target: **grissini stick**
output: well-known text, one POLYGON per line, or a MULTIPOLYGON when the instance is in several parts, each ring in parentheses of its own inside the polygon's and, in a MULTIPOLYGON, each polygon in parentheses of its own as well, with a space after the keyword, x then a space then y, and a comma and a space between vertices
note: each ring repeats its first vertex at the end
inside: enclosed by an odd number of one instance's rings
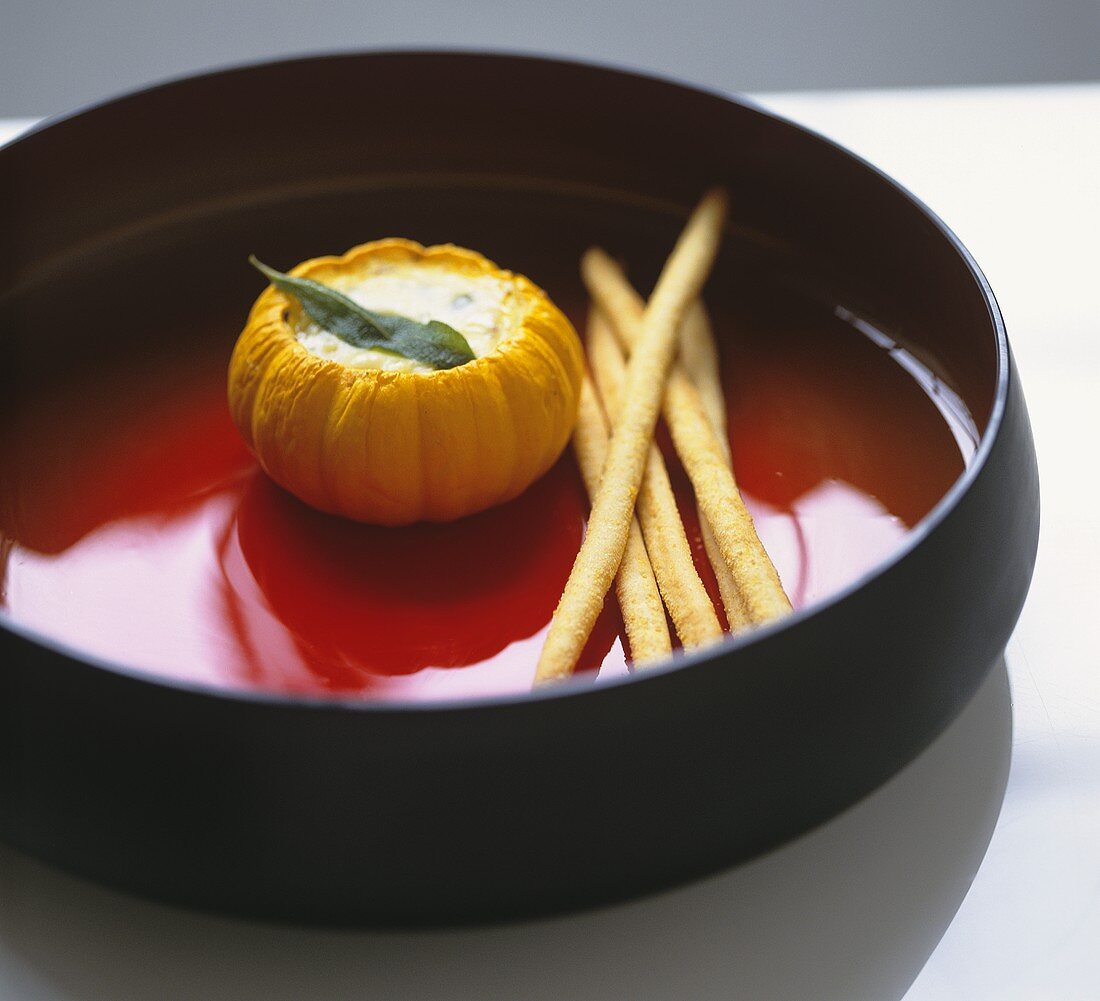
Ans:
MULTIPOLYGON (((635 520, 631 524, 624 554, 615 579, 615 588, 623 618, 632 660, 637 667, 659 660, 671 653, 671 642, 664 607, 640 528, 635 520)), ((590 499, 595 499, 610 439, 608 422, 587 375, 581 386, 577 421, 573 434, 574 450, 590 499)))
MULTIPOLYGON (((789 613, 791 607, 774 566, 757 535, 752 519, 744 504, 722 446, 710 422, 700 394, 680 365, 675 365, 669 375, 662 410, 678 454, 692 482, 698 502, 712 530, 719 549, 736 582, 751 624, 759 624, 789 613)), ((638 318, 638 296, 619 267, 605 252, 593 249, 584 254, 581 270, 590 293, 618 331, 626 348, 638 350, 647 324, 650 306, 638 318)))
MULTIPOLYGON (((636 503, 636 518, 640 525, 660 591, 684 648, 698 647, 720 640, 722 629, 709 595, 696 569, 664 461, 656 444, 651 441, 649 455, 636 503)), ((594 308, 590 311, 587 335, 589 360, 595 382, 613 427, 622 408, 627 368, 621 348, 605 317, 594 308)))
POLYGON ((664 268, 643 321, 629 365, 625 405, 612 435, 607 460, 584 540, 552 620, 536 671, 536 684, 565 679, 572 672, 594 624, 622 558, 669 370, 678 345, 678 330, 686 310, 700 294, 716 256, 727 209, 726 193, 713 189, 696 207, 664 268))

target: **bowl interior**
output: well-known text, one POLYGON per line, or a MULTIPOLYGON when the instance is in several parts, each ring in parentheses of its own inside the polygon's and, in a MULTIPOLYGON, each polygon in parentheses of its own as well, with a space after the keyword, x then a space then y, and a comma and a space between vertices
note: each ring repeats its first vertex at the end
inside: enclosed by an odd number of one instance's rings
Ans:
MULTIPOLYGON (((221 685, 279 691, 336 691, 400 698, 520 689, 529 683, 539 640, 583 532, 584 497, 569 457, 519 502, 455 526, 383 533, 310 513, 260 477, 230 427, 224 405, 225 361, 261 283, 245 262, 250 252, 280 267, 390 234, 469 246, 540 283, 583 331, 586 302, 576 266, 583 249, 597 243, 623 259, 641 290, 649 289, 694 197, 709 183, 725 183, 733 193, 733 220, 706 296, 723 352, 735 467, 795 605, 812 604, 884 559, 961 474, 988 420, 996 387, 996 349, 987 309, 961 261, 917 208, 886 181, 823 143, 745 107, 659 82, 582 68, 491 60, 475 64, 438 57, 406 89, 395 86, 418 57, 322 63, 274 116, 258 98, 265 85, 279 93, 286 64, 227 78, 216 122, 190 120, 206 78, 139 95, 27 138, 3 158, 27 194, 17 218, 14 266, 0 277, 0 295, 13 321, 3 339, 0 469, 0 611, 46 634, 129 666, 221 685), (359 119, 320 103, 318 95, 344 86, 384 92, 359 119), (60 188, 51 176, 60 149, 81 150, 79 178, 60 188), (159 104, 139 144, 134 113, 159 104), (168 131, 163 107, 190 90, 168 131), (495 86, 503 72, 522 77, 516 89, 495 86), (141 146, 140 172, 125 156, 141 146)), ((625 670, 619 622, 609 607, 583 665, 610 675, 625 670)), ((687 481, 674 467, 687 524, 701 556, 687 481)))

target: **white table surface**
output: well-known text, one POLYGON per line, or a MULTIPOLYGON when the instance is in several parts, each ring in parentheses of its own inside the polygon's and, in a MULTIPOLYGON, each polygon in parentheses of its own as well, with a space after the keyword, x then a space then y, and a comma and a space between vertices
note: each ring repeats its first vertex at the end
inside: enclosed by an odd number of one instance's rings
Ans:
MULTIPOLYGON (((1100 544, 1095 457, 1100 369, 1100 92, 1100 85, 769 95, 762 102, 858 151, 910 187, 952 226, 985 269, 1004 310, 1026 393, 1038 447, 1044 511, 1039 560, 1032 591, 1005 658, 958 721, 918 760, 874 795, 825 826, 763 859, 688 887, 630 904, 556 920, 488 929, 416 934, 333 932, 267 926, 199 915, 134 900, 68 876, 0 846, 0 999, 319 999, 752 999, 1096 1001, 1100 993, 1100 544)), ((0 121, 0 141, 26 123, 0 121)))

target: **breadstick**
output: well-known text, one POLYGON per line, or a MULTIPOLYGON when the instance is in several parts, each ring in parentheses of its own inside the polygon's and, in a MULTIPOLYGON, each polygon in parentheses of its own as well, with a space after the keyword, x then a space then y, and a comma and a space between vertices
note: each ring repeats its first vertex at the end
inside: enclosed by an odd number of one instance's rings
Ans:
MULTIPOLYGON (((696 647, 719 640, 722 630, 710 598, 696 569, 664 461, 656 444, 651 442, 648 459, 636 503, 636 512, 660 591, 684 648, 696 647)), ((588 351, 593 375, 613 428, 622 407, 622 397, 626 376, 626 364, 620 347, 605 317, 595 307, 589 312, 588 351)))
MULTIPOLYGON (((714 534, 718 547, 736 582, 752 624, 758 624, 788 613, 791 607, 773 565, 761 543, 699 394, 679 364, 671 370, 663 403, 663 413, 679 455, 692 482, 698 502, 714 534)), ((647 326, 650 307, 645 307, 639 323, 640 300, 616 263, 601 250, 589 250, 582 259, 582 273, 592 297, 611 320, 627 349, 639 343, 640 332, 647 326)))
POLYGON ((612 436, 597 498, 593 505, 586 534, 548 632, 536 672, 536 684, 563 679, 572 673, 621 561, 670 366, 677 347, 677 332, 687 307, 699 296, 717 252, 727 205, 725 193, 717 190, 708 193, 693 213, 664 268, 643 321, 629 367, 625 403, 612 436))
MULTIPOLYGON (((720 380, 720 361, 709 318, 701 301, 697 301, 690 309, 681 328, 680 349, 680 365, 698 390, 709 420, 721 446, 726 463, 732 466, 728 437, 726 403, 720 380)), ((697 502, 698 517, 703 543, 717 582, 730 631, 737 632, 749 625, 748 611, 732 574, 722 555, 709 523, 697 502)))
MULTIPOLYGON (((727 424, 726 403, 719 376, 720 368, 719 356, 708 314, 702 302, 697 300, 688 311, 680 331, 680 343, 679 364, 697 388, 711 425, 715 430, 724 455, 730 456, 729 442, 724 432, 727 424)), ((645 308, 640 296, 635 293, 633 299, 638 308, 632 311, 639 321, 645 308)))
MULTIPOLYGON (((644 541, 636 520, 632 520, 625 550, 615 581, 616 593, 622 614, 632 661, 638 667, 665 657, 671 652, 671 643, 664 607, 644 541)), ((597 399, 590 380, 586 377, 581 388, 577 421, 573 435, 574 449, 590 500, 594 499, 598 491, 600 476, 606 457, 610 434, 606 418, 597 399)))

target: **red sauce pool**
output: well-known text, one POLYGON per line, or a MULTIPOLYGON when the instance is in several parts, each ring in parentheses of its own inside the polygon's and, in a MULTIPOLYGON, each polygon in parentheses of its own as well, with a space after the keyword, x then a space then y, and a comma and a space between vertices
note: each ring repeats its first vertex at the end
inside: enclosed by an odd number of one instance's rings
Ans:
MULTIPOLYGON (((384 529, 350 523, 311 511, 265 479, 227 417, 223 355, 200 352, 198 357, 134 361, 124 370, 57 377, 11 407, 0 429, 0 610, 12 620, 82 651, 157 675, 233 689, 423 700, 524 690, 530 686, 543 636, 583 535, 587 502, 570 454, 515 502, 457 523, 384 529)), ((720 318, 734 462, 749 508, 796 608, 809 604, 841 588, 887 556, 960 475, 978 437, 962 403, 909 355, 843 311, 797 303, 763 316, 720 318)), ((579 669, 605 677, 627 671, 619 614, 612 598, 594 632, 579 669)), ((673 462, 673 474, 700 567, 712 591, 686 477, 673 462)))

